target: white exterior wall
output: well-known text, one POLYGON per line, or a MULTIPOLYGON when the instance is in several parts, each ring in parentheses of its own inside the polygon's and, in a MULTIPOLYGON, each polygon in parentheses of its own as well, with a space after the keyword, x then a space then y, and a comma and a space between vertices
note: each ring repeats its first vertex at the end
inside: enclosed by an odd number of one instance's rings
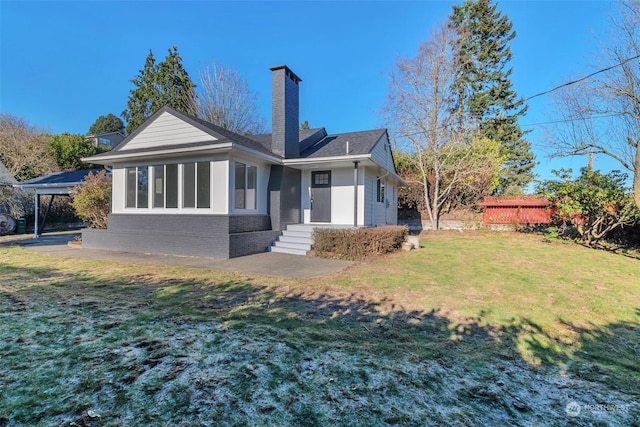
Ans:
POLYGON ((397 216, 398 212, 397 205, 398 207, 398 190, 396 186, 387 181, 387 186, 386 197, 387 201, 386 206, 386 223, 396 225, 398 220, 397 216))
POLYGON ((397 204, 397 190, 390 181, 383 177, 381 179, 385 186, 385 190, 384 194, 385 198, 384 202, 377 202, 377 183, 379 175, 372 169, 368 169, 366 175, 366 190, 367 198, 366 202, 367 210, 365 213, 365 223, 370 226, 383 226, 389 224, 397 224, 397 209, 393 209, 397 204))
POLYGON ((391 153, 390 144, 386 134, 376 143, 371 153, 372 158, 376 163, 382 166, 391 171, 395 170, 391 153))
MULTIPOLYGON (((331 223, 342 225, 353 225, 354 221, 354 172, 353 167, 326 169, 331 171, 331 223)), ((311 170, 304 170, 302 173, 302 201, 303 219, 304 223, 310 223, 311 170)), ((358 176, 358 226, 367 225, 365 222, 365 211, 364 206, 366 197, 365 194, 365 169, 359 165, 358 176)))
POLYGON ((126 173, 124 167, 116 167, 114 166, 112 170, 112 196, 111 209, 113 213, 120 213, 124 212, 125 200, 126 195, 125 178, 126 173))

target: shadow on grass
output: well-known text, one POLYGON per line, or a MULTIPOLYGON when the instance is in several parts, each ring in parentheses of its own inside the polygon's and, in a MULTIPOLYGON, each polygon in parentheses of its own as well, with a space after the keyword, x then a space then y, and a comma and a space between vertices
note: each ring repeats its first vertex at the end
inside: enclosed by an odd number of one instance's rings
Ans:
MULTIPOLYGON (((355 295, 341 296, 287 292, 249 280, 231 280, 220 282, 201 280, 162 279, 150 274, 105 279, 91 274, 73 274, 46 268, 20 268, 0 263, 0 271, 8 286, 0 287, 0 306, 5 324, 10 326, 3 339, 14 333, 14 342, 0 343, 0 386, 8 392, 0 396, 0 426, 4 407, 9 421, 26 424, 58 415, 79 416, 92 407, 91 397, 72 401, 55 401, 59 397, 37 391, 43 381, 59 381, 59 376, 48 380, 41 377, 24 380, 7 374, 11 371, 28 372, 31 366, 63 356, 69 359, 63 363, 91 373, 93 377, 78 380, 75 373, 53 366, 51 371, 72 377, 78 386, 111 396, 115 415, 135 397, 116 384, 132 384, 167 357, 188 358, 160 335, 152 336, 150 332, 162 325, 194 331, 190 340, 197 342, 202 325, 208 331, 214 321, 220 331, 232 331, 248 344, 255 340, 286 346, 293 361, 304 361, 324 352, 339 351, 350 356, 388 360, 404 360, 414 363, 433 361, 442 369, 466 375, 477 384, 463 391, 461 398, 472 406, 477 402, 504 406, 509 419, 515 420, 532 410, 521 403, 504 403, 488 388, 509 365, 516 364, 525 369, 538 370, 524 354, 530 353, 545 366, 567 369, 571 374, 586 381, 598 383, 604 390, 615 389, 630 396, 638 396, 640 374, 637 362, 640 322, 620 322, 597 328, 581 328, 567 321, 562 324, 578 336, 572 343, 564 343, 528 319, 517 319, 506 325, 488 325, 482 312, 477 317, 456 321, 439 311, 410 311, 395 307, 388 301, 374 301, 355 295), (132 361, 121 356, 132 353, 145 355, 132 361), (36 318, 38 323, 16 325, 26 318, 36 318), (65 329, 54 329, 53 324, 69 326, 65 329), (36 393, 27 400, 24 393, 36 393)), ((175 368, 154 386, 145 385, 144 393, 156 394, 168 377, 175 378, 184 368, 175 368)), ((240 381, 239 395, 246 396, 254 386, 252 380, 240 381)), ((411 424, 402 416, 396 415, 384 422, 411 424)), ((168 421, 180 420, 180 408, 168 421)), ((154 418, 137 418, 138 422, 156 422, 154 418)), ((255 374, 244 372, 249 379, 255 374)))

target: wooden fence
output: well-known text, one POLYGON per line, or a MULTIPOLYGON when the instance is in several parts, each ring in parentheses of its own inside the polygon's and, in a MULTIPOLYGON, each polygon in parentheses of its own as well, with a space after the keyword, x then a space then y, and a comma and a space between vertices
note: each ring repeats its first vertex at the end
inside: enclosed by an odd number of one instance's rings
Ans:
POLYGON ((512 224, 516 225, 525 224, 546 224, 551 222, 551 217, 553 214, 553 208, 549 200, 543 197, 533 196, 520 196, 516 197, 485 197, 483 201, 477 205, 484 207, 483 224, 512 224))

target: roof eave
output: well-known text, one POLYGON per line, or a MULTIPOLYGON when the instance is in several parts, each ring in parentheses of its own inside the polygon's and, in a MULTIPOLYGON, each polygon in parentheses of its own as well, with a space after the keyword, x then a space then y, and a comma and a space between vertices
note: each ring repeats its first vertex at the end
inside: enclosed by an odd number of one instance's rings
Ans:
POLYGON ((159 150, 134 153, 128 153, 124 151, 108 156, 95 156, 80 158, 84 162, 105 165, 111 164, 114 160, 118 162, 136 159, 146 159, 151 157, 171 155, 174 154, 178 155, 183 154, 188 154, 205 151, 220 152, 225 152, 233 148, 233 142, 220 144, 219 142, 215 146, 211 145, 192 147, 188 147, 180 149, 176 149, 174 148, 166 150, 157 149, 159 150))
POLYGON ((372 154, 364 154, 362 155, 353 155, 320 157, 302 158, 287 159, 283 159, 283 164, 292 166, 295 165, 302 165, 318 163, 326 163, 343 161, 348 162, 367 160, 372 160, 372 154))

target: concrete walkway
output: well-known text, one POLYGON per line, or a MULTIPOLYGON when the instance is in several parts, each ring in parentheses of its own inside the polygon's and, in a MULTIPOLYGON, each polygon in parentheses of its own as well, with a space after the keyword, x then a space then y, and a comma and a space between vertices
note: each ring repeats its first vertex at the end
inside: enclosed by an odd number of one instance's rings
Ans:
POLYGON ((17 235, 0 237, 0 247, 17 244, 28 251, 56 256, 97 260, 115 261, 139 264, 147 264, 165 266, 174 266, 205 269, 215 271, 227 271, 279 277, 302 278, 310 278, 326 276, 340 271, 350 266, 352 262, 270 252, 229 259, 224 259, 135 253, 118 251, 87 249, 67 245, 71 241, 80 236, 80 232, 62 232, 60 233, 48 233, 36 238, 31 235, 17 235))

